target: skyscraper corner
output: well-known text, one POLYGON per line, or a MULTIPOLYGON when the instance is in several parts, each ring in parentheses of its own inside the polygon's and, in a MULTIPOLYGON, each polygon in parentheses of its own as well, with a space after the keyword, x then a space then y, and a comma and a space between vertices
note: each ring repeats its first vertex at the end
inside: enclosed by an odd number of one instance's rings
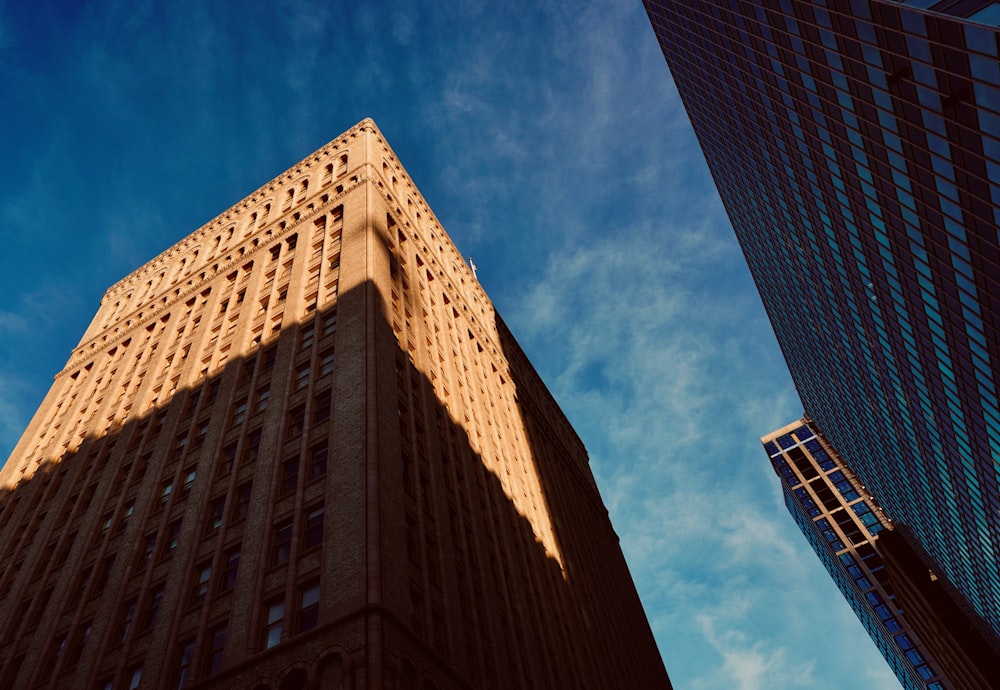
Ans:
POLYGON ((594 480, 583 445, 372 120, 365 119, 108 288, 99 309, 0 474, 0 686, 40 688, 243 688, 269 690, 316 688, 670 688, 670 684, 594 480))

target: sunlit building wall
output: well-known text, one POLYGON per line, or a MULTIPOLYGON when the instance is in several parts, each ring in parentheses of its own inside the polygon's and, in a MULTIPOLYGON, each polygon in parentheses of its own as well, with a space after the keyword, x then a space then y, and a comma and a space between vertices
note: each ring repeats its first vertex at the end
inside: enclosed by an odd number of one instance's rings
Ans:
POLYGON ((258 690, 321 688, 669 688, 669 681, 593 478, 583 446, 375 125, 367 119, 286 171, 111 287, 0 475, 0 688, 247 688, 258 690))
POLYGON ((807 415, 814 420, 946 585, 995 641, 1000 630, 1000 409, 998 405, 1000 302, 1000 71, 997 40, 1000 5, 994 2, 894 2, 883 0, 645 0, 646 8, 767 310, 807 415))

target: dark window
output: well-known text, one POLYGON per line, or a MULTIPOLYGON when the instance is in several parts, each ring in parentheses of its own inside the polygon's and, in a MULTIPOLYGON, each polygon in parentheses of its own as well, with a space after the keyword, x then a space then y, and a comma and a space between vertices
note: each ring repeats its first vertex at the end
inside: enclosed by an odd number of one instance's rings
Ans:
POLYGON ((211 566, 210 562, 206 562, 196 568, 196 580, 192 589, 191 600, 191 606, 197 606, 202 604, 206 601, 211 577, 211 566))
POLYGON ((288 412, 286 435, 289 437, 300 435, 304 429, 305 411, 304 406, 300 405, 288 412))
POLYGON ((304 548, 309 549, 321 545, 323 540, 324 507, 320 506, 308 511, 305 527, 304 540, 304 548))
POLYGON ((236 488, 236 500, 233 513, 233 520, 239 520, 246 518, 248 514, 252 489, 252 484, 248 482, 236 488))
POLYGON ((223 476, 228 475, 232 470, 235 464, 236 452, 236 444, 231 444, 223 448, 218 467, 218 475, 223 476))
POLYGON ((193 447, 199 447, 203 444, 209 429, 209 420, 204 420, 198 423, 196 434, 194 440, 193 447))
POLYGON ((252 463, 258 460, 261 437, 260 431, 258 430, 249 434, 246 440, 242 460, 245 463, 252 463))
POLYGON ((314 581, 307 584, 300 589, 299 600, 298 632, 304 632, 317 626, 319 621, 320 586, 318 581, 314 581))
POLYGON ((306 363, 300 365, 296 368, 296 372, 294 385, 294 389, 299 390, 308 386, 309 379, 310 365, 306 363))
POLYGON ((248 407, 247 400, 245 399, 238 401, 234 405, 231 426, 234 427, 239 426, 245 419, 248 407))
POLYGON ((291 518, 274 525, 273 543, 271 557, 271 565, 275 566, 287 563, 290 559, 293 528, 293 524, 291 518))
POLYGON ((178 658, 175 675, 175 681, 171 686, 179 690, 187 686, 191 676, 191 666, 194 655, 195 644, 193 640, 189 640, 178 645, 178 658))
POLYGON ((204 674, 209 675, 213 674, 221 670, 224 656, 224 650, 226 642, 227 632, 226 626, 224 625, 210 630, 208 634, 209 647, 205 658, 204 667, 204 674))
POLYGON ((81 624, 74 643, 69 652, 66 663, 70 667, 75 666, 81 657, 83 649, 88 641, 92 628, 92 621, 88 621, 81 624))
POLYGON ((255 404, 255 412, 259 413, 267 409, 269 403, 270 391, 267 387, 256 391, 255 404))
POLYGON ((161 496, 161 504, 165 505, 169 502, 173 487, 172 486, 172 482, 168 481, 162 485, 161 496))
POLYGON ((167 537, 164 544, 164 550, 162 554, 163 558, 170 556, 174 550, 178 546, 181 534, 181 520, 176 520, 168 525, 167 530, 167 537))
POLYGON ((187 498, 191 493, 194 481, 196 477, 196 469, 192 467, 187 469, 185 472, 185 477, 181 492, 182 498, 187 498))
POLYGON ((325 475, 327 471, 328 448, 325 444, 311 448, 310 473, 310 479, 316 479, 325 475))
POLYGON ((237 547, 228 551, 225 556, 225 559, 219 581, 219 592, 231 590, 235 586, 237 579, 237 575, 240 559, 240 549, 237 547))
POLYGON ((131 631, 136 612, 137 600, 133 599, 123 604, 117 632, 115 638, 120 642, 126 639, 131 631))
POLYGON ((163 600, 164 592, 162 584, 151 591, 150 596, 142 622, 141 630, 149 630, 156 626, 163 600))
POLYGON ((299 472, 299 467, 300 463, 298 458, 286 460, 283 464, 283 476, 281 486, 281 495, 287 495, 295 492, 297 487, 299 472))
POLYGON ((332 403, 331 392, 328 390, 314 398, 313 421, 318 424, 328 421, 331 415, 331 409, 332 403))
POLYGON ((226 502, 225 496, 221 496, 212 500, 210 507, 209 518, 206 524, 206 535, 216 532, 221 526, 223 522, 226 502))

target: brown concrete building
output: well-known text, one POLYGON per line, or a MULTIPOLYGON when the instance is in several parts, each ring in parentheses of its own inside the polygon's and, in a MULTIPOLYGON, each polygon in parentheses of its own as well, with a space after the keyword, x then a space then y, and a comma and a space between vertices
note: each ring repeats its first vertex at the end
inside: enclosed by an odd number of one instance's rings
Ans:
POLYGON ((98 312, 0 474, 0 688, 237 688, 281 690, 308 688, 670 688, 670 684, 579 440, 374 124, 365 120, 108 289, 98 312))

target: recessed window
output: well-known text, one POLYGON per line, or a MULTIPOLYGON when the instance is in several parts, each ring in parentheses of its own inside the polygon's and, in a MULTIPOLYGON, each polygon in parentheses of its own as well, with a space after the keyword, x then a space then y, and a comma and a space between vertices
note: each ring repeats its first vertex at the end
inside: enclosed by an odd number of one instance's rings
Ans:
POLYGON ((266 605, 266 621, 263 633, 263 648, 268 649, 275 646, 280 642, 283 628, 284 610, 284 601, 279 599, 272 601, 266 605))
POLYGON ((299 467, 300 463, 298 458, 294 458, 286 461, 282 464, 283 473, 281 485, 281 495, 286 495, 295 493, 297 487, 299 472, 299 467))
POLYGON ((271 553, 271 565, 275 566, 287 563, 290 559, 293 530, 293 524, 291 519, 287 519, 274 526, 273 531, 273 543, 271 553))
POLYGON ((202 604, 206 601, 209 589, 209 585, 211 578, 211 566, 210 562, 206 562, 196 568, 196 578, 191 595, 191 606, 197 606, 202 604))
POLYGON ((236 584, 241 552, 239 547, 227 551, 223 565, 223 569, 220 574, 219 583, 219 591, 224 592, 233 588, 236 584))
POLYGON ((323 506, 317 506, 308 511, 304 534, 303 545, 305 549, 313 548, 321 545, 323 541, 323 533, 324 511, 323 506))
POLYGON ((313 581, 300 588, 299 597, 299 610, 297 632, 304 632, 316 627, 319 621, 320 587, 319 581, 313 581))
POLYGON ((313 480, 326 475, 328 458, 328 448, 326 444, 313 447, 310 452, 310 471, 309 478, 313 480))

